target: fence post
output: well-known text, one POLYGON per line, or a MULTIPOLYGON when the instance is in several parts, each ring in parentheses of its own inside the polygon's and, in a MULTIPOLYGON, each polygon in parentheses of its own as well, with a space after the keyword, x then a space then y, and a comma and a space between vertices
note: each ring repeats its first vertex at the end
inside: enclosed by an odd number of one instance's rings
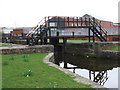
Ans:
POLYGON ((73 38, 74 36, 74 32, 72 32, 73 38))
POLYGON ((57 32, 57 36, 59 36, 59 32, 57 32))

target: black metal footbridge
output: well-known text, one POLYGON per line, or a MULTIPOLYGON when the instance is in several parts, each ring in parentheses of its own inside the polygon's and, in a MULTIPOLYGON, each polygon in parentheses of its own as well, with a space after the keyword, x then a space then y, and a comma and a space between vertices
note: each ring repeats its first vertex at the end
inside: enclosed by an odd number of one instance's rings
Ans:
POLYGON ((88 42, 91 42, 92 39, 92 42, 95 42, 96 37, 97 38, 102 42, 106 42, 107 40, 107 32, 101 25, 100 20, 97 19, 93 17, 75 17, 59 16, 47 16, 49 17, 45 17, 36 25, 38 26, 36 26, 26 35, 27 39, 27 44, 31 45, 46 44, 54 44, 59 42, 59 39, 63 39, 63 42, 65 42, 68 40, 66 39, 75 38, 88 38, 88 42), (81 30, 85 31, 84 34, 81 34, 81 30))

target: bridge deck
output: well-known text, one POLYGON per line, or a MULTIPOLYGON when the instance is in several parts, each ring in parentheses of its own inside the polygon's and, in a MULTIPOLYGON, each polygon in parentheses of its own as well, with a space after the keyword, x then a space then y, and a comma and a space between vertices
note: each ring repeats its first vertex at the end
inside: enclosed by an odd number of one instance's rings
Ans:
POLYGON ((69 39, 70 38, 83 38, 94 37, 92 36, 50 36, 52 37, 48 36, 50 37, 44 37, 48 39, 51 38, 49 39, 54 38, 60 39, 65 38, 69 39))
POLYGON ((63 28, 90 28, 94 26, 92 25, 79 26, 75 25, 77 26, 62 26, 64 27, 60 26, 61 27, 54 26, 49 27, 51 28, 60 28, 58 29, 63 28))

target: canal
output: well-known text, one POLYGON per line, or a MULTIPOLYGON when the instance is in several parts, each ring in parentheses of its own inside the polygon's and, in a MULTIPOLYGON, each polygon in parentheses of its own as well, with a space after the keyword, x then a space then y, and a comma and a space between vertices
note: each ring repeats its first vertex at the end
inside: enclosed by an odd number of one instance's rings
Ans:
POLYGON ((55 50, 55 54, 54 59, 55 57, 55 63, 61 67, 65 68, 72 72, 89 79, 105 87, 110 88, 118 88, 119 85, 118 84, 119 80, 118 82, 118 70, 120 70, 120 63, 119 65, 120 61, 117 59, 107 59, 95 58, 97 57, 92 58, 88 56, 81 57, 83 56, 79 55, 80 52, 74 53, 69 53, 65 51, 64 51, 62 47, 57 47, 55 50))

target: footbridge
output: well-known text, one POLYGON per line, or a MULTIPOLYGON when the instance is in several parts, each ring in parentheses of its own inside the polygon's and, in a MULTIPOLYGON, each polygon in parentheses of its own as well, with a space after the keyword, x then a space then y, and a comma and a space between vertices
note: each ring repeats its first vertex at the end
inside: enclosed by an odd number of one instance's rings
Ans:
POLYGON ((47 16, 49 17, 45 17, 36 25, 38 26, 36 26, 26 35, 27 39, 27 44, 31 45, 46 44, 52 44, 59 43, 59 40, 62 39, 63 39, 63 42, 65 42, 68 40, 66 39, 75 38, 79 38, 77 39, 84 38, 88 38, 88 42, 95 42, 96 37, 97 38, 102 42, 106 42, 107 40, 107 31, 101 26, 100 22, 101 21, 93 17, 76 17, 60 16, 47 16))

